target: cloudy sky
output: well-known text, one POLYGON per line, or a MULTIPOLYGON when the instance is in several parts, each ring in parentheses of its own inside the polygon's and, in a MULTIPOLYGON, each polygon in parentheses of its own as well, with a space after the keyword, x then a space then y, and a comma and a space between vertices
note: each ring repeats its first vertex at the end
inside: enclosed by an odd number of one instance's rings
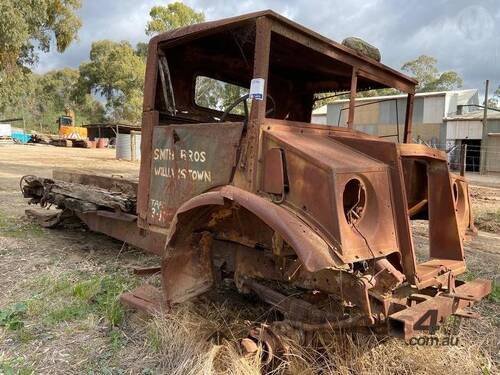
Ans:
MULTIPOLYGON (((272 9, 338 42, 348 36, 358 36, 380 48, 382 55, 382 62, 397 69, 405 62, 423 54, 437 57, 439 70, 457 70, 464 79, 464 88, 483 88, 485 79, 490 79, 490 87, 497 88, 500 84, 500 2, 493 0, 408 0, 404 1, 394 0, 252 0, 229 1, 225 0, 186 0, 185 3, 197 10, 205 13, 207 20, 212 20, 265 9, 272 9)), ((81 61, 87 60, 92 41, 102 39, 127 40, 134 44, 140 41, 148 41, 144 30, 150 8, 155 5, 165 5, 170 1, 146 0, 84 0, 80 13, 83 23, 78 40, 63 54, 52 52, 41 56, 37 71, 42 72, 67 66, 77 67, 81 61)))

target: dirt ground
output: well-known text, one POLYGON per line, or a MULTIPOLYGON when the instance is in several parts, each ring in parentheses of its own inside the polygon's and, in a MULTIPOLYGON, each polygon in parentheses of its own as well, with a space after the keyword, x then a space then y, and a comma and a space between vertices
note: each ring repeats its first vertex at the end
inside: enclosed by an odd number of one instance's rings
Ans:
MULTIPOLYGON (((321 348, 296 348, 288 357, 268 368, 257 361, 240 358, 233 343, 249 328, 249 320, 264 320, 269 311, 232 293, 215 292, 215 298, 208 296, 179 307, 167 318, 149 318, 122 308, 116 299, 120 293, 144 282, 158 283, 157 277, 138 279, 131 271, 132 267, 158 264, 158 259, 105 236, 87 231, 81 228, 48 230, 40 228, 23 218, 27 203, 19 192, 19 177, 28 174, 50 177, 53 167, 73 168, 129 177, 138 177, 139 163, 114 160, 114 150, 58 148, 47 146, 0 145, 0 374, 207 374, 216 373, 239 374, 258 374, 272 369, 273 373, 336 374, 417 374, 436 373, 493 374, 499 370, 500 310, 498 287, 500 264, 500 189, 489 187, 472 187, 472 200, 480 231, 477 237, 464 245, 469 271, 463 276, 469 280, 480 277, 496 280, 496 293, 475 308, 483 317, 478 320, 459 320, 458 332, 452 331, 459 339, 458 346, 411 346, 399 340, 343 333, 330 335, 321 348), (224 302, 222 296, 231 296, 224 302)), ((427 245, 426 226, 415 222, 414 235, 418 250, 423 252, 427 245)), ((446 328, 440 335, 448 334, 446 328)))

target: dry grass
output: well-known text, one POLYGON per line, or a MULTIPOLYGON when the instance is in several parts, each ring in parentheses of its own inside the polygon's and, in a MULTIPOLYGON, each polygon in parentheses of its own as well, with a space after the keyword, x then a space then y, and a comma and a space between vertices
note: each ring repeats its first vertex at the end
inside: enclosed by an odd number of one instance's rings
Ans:
MULTIPOLYGON (((469 327, 460 330, 457 346, 413 346, 396 339, 379 339, 373 336, 343 332, 317 335, 314 340, 316 344, 306 347, 294 345, 287 355, 273 361, 272 365, 264 366, 257 357, 246 359, 240 356, 237 343, 249 326, 238 315, 232 316, 234 307, 229 305, 217 306, 209 303, 201 304, 190 304, 178 307, 167 318, 159 316, 148 322, 144 350, 152 355, 156 373, 181 374, 327 374, 442 374, 446 373, 469 374, 493 374, 498 370, 488 353, 484 338, 479 339, 469 327), (213 340, 215 331, 219 333, 218 340, 213 340)), ((437 336, 441 340, 448 336, 444 328, 437 336)))
POLYGON ((474 221, 477 228, 480 230, 486 231, 494 233, 500 233, 500 209, 495 209, 490 211, 483 211, 478 214, 474 221))

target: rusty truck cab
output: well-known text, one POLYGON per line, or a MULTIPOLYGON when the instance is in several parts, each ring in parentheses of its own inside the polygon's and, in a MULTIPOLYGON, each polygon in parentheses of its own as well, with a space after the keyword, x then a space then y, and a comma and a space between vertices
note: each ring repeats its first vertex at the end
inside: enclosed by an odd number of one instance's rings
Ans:
POLYGON ((270 298, 254 281, 261 279, 287 281, 306 289, 324 291, 353 303, 363 312, 363 318, 356 324, 373 325, 380 319, 390 321, 395 335, 411 336, 416 322, 430 310, 421 303, 433 302, 444 289, 448 297, 440 297, 436 315, 437 321, 472 302, 465 294, 480 298, 487 293, 487 286, 463 284, 454 279, 465 270, 461 232, 467 227, 457 219, 457 185, 463 199, 467 198, 466 183, 451 179, 444 152, 411 143, 412 110, 416 81, 374 60, 303 27, 271 11, 264 11, 243 16, 185 27, 154 37, 149 45, 145 90, 141 151, 142 155, 137 203, 138 224, 141 229, 167 235, 163 277, 168 303, 180 302, 201 293, 218 282, 213 270, 213 263, 233 274, 239 289, 258 291, 270 298), (357 92, 390 87, 408 94, 403 144, 355 131, 355 98, 357 92), (316 94, 325 92, 344 93, 350 97, 347 126, 339 127, 310 124, 316 94), (426 260, 417 263, 411 228, 412 217, 429 221, 429 253, 426 260), (265 85, 260 100, 247 96, 253 79, 262 79, 265 85), (421 308, 408 313, 413 303, 421 308))

